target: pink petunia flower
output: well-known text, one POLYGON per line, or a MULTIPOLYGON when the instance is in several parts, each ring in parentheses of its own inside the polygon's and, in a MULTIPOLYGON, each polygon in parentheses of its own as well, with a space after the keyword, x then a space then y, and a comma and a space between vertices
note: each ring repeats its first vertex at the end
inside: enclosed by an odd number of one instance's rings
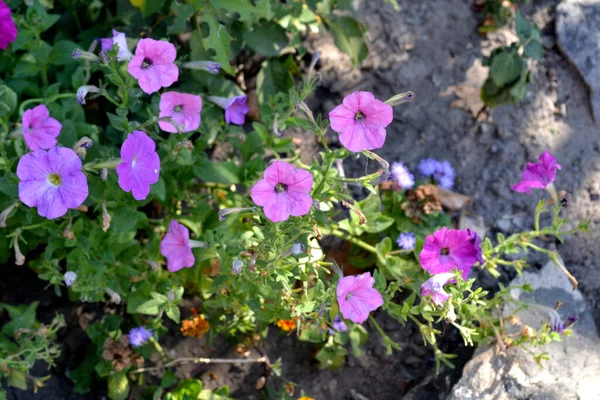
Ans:
POLYGON ((188 268, 194 266, 195 260, 189 238, 189 232, 186 227, 174 220, 170 222, 168 231, 161 242, 160 246, 161 254, 167 258, 167 266, 170 272, 176 272, 184 267, 188 268))
POLYGON ((129 50, 125 33, 119 32, 113 29, 112 32, 114 37, 110 38, 104 38, 100 39, 101 43, 101 55, 104 55, 108 51, 112 50, 115 43, 118 47, 117 60, 120 61, 126 61, 130 60, 133 56, 130 50, 129 50))
POLYGON ((539 156, 539 163, 527 163, 527 165, 521 176, 521 181, 512 187, 512 190, 519 192, 531 194, 531 189, 536 188, 543 189, 555 181, 556 175, 556 171, 561 168, 561 165, 557 163, 556 158, 552 156, 552 154, 546 151, 539 156))
POLYGON ((121 188, 127 192, 131 191, 133 196, 137 200, 145 200, 150 191, 150 186, 158 181, 160 168, 160 159, 155 149, 156 147, 154 142, 145 132, 139 131, 135 131, 131 134, 129 134, 122 146, 120 153, 123 160, 117 167, 116 171, 118 175, 118 183, 121 188))
POLYGON ((356 323, 363 323, 368 317, 370 312, 378 308, 384 303, 381 294, 377 290, 373 288, 375 281, 369 272, 367 272, 360 275, 343 277, 338 282, 336 290, 337 298, 341 313, 345 319, 348 319, 356 323))
POLYGON ((55 146, 57 142, 57 139, 63 126, 55 119, 50 117, 48 108, 42 104, 32 109, 25 111, 22 117, 22 129, 24 138, 27 145, 33 151, 40 149, 49 149, 55 146))
POLYGON ((421 285, 421 293, 423 297, 431 296, 431 299, 434 304, 439 305, 443 304, 450 296, 449 294, 444 291, 443 286, 453 280, 455 275, 454 273, 443 273, 434 275, 421 285))
POLYGON ((245 115, 250 111, 250 107, 246 104, 247 100, 247 96, 236 96, 229 98, 213 96, 207 96, 208 100, 216 104, 225 110, 225 120, 227 124, 231 124, 242 125, 245 123, 245 115))
POLYGON ((349 150, 355 152, 377 149, 382 147, 386 138, 386 127, 393 121, 393 110, 391 106, 381 101, 376 99, 372 93, 359 91, 361 92, 355 92, 345 97, 342 104, 333 109, 329 114, 331 128, 340 134, 339 137, 340 142, 349 150))
POLYGON ((54 219, 65 215, 67 211, 78 207, 84 202, 88 195, 88 188, 86 176, 82 173, 82 162, 75 152, 68 148, 54 147, 48 151, 40 149, 22 156, 17 167, 17 175, 20 180, 19 185, 19 199, 29 207, 37 207, 39 215, 48 219, 54 219))
POLYGON ((4 1, 0 0, 0 49, 5 50, 8 46, 8 45, 16 40, 17 34, 17 29, 15 24, 11 17, 11 13, 10 9, 4 1))
POLYGON ((174 92, 166 92, 161 95, 159 106, 159 118, 170 117, 173 122, 169 121, 159 121, 158 124, 163 131, 174 133, 187 132, 191 132, 197 130, 200 125, 201 120, 202 100, 200 96, 189 94, 174 92))
POLYGON ((309 211, 313 203, 312 199, 309 193, 312 188, 313 182, 313 176, 307 171, 295 168, 290 164, 280 161, 276 161, 265 170, 264 177, 253 186, 250 192, 253 201, 258 205, 264 207, 264 212, 266 217, 273 222, 278 222, 287 220, 290 216, 299 216, 306 215, 309 211))
POLYGON ((150 39, 141 39, 137 46, 135 54, 130 61, 128 65, 128 70, 131 75, 137 79, 141 89, 147 94, 151 94, 157 91, 162 87, 169 87, 178 80, 179 74, 179 70, 175 64, 176 54, 175 46, 169 42, 150 39))
POLYGON ((455 230, 444 227, 431 235, 427 236, 422 250, 419 256, 420 262, 423 269, 433 274, 437 274, 449 272, 455 268, 462 272, 463 279, 467 279, 471 268, 478 262, 482 264, 484 262, 481 249, 479 243, 479 239, 474 231, 468 230, 455 230))

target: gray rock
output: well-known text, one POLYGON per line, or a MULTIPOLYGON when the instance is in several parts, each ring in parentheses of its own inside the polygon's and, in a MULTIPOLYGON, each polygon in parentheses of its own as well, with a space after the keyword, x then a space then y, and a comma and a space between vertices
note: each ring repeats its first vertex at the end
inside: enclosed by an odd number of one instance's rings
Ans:
POLYGON ((566 337, 562 342, 554 342, 541 348, 550 358, 539 367, 530 354, 519 348, 511 348, 503 354, 497 354, 494 346, 488 346, 478 349, 471 360, 465 366, 462 377, 452 390, 446 400, 519 400, 523 399, 542 400, 596 400, 600 398, 600 339, 580 336, 566 337))
POLYGON ((563 0, 557 8, 556 30, 559 48, 576 67, 590 89, 590 99, 595 122, 600 121, 600 5, 599 0, 563 0))
MULTIPOLYGON (((551 262, 537 272, 528 271, 511 281, 511 297, 531 304, 528 308, 517 313, 522 325, 515 328, 506 323, 507 333, 516 333, 524 324, 537 329, 549 319, 548 308, 552 309, 558 300, 563 304, 559 312, 564 321, 567 315, 578 314, 581 320, 571 328, 574 332, 573 336, 563 338, 563 342, 555 342, 533 349, 535 353, 546 353, 550 359, 540 365, 536 364, 531 354, 519 347, 509 348, 503 352, 499 352, 494 344, 479 348, 464 369, 462 377, 452 390, 447 400, 515 400, 525 399, 548 400, 600 400, 600 345, 595 326, 586 302, 579 290, 573 290, 569 281, 559 268, 551 262), (527 283, 533 288, 533 292, 528 293, 517 287, 527 283)), ((503 315, 507 316, 514 312, 517 305, 506 305, 503 315)))

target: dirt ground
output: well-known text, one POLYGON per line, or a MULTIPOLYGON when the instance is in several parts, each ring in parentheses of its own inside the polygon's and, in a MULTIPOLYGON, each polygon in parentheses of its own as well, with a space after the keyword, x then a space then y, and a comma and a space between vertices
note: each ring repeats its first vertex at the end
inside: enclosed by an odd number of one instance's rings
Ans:
MULTIPOLYGON (((534 161, 546 148, 555 154, 562 167, 556 182, 558 189, 569 191, 573 201, 566 216, 575 223, 586 218, 591 219, 590 232, 576 235, 557 245, 567 265, 580 282, 580 288, 592 307, 597 325, 600 329, 600 249, 597 245, 600 233, 600 127, 593 122, 589 106, 587 89, 575 70, 557 48, 554 27, 554 10, 558 1, 536 1, 524 10, 542 30, 545 53, 543 62, 534 65, 526 100, 520 105, 500 107, 475 119, 481 105, 478 101, 478 90, 488 73, 479 61, 495 47, 517 40, 510 30, 504 29, 485 38, 476 33, 480 17, 471 10, 472 0, 399 0, 402 9, 399 13, 379 1, 363 0, 359 2, 359 17, 366 25, 372 42, 370 55, 360 69, 352 69, 349 58, 336 49, 330 37, 314 38, 309 44, 321 53, 321 72, 324 79, 318 95, 309 104, 314 111, 326 113, 340 103, 343 96, 356 90, 369 90, 382 100, 411 89, 417 96, 413 103, 396 107, 394 123, 389 127, 386 146, 377 152, 389 161, 403 161, 415 171, 420 159, 430 157, 449 160, 457 169, 456 190, 473 197, 472 211, 484 217, 489 232, 513 233, 532 226, 531 218, 536 202, 544 193, 529 196, 512 192, 509 187, 517 182, 527 161, 534 161)), ((281 356, 284 376, 317 400, 443 399, 460 375, 462 366, 472 354, 454 330, 447 329, 443 342, 443 350, 459 354, 455 371, 445 369, 436 378, 431 350, 423 347, 421 338, 414 326, 402 327, 383 312, 377 312, 376 319, 404 349, 388 357, 374 328, 367 324, 370 335, 361 358, 349 357, 346 366, 336 371, 320 371, 312 357, 318 348, 272 330, 262 349, 273 361, 281 356)), ((262 399, 255 386, 263 371, 262 367, 222 365, 179 372, 202 378, 209 387, 230 384, 233 397, 243 399, 262 399)), ((197 342, 182 341, 173 350, 176 354, 222 356, 233 354, 231 344, 219 339, 209 354, 197 342)), ((39 396, 55 399, 70 398, 67 380, 55 376, 39 396)), ((365 172, 365 164, 363 158, 354 164, 345 163, 347 176, 359 176, 365 172)), ((10 391, 7 399, 28 399, 34 396, 10 391)), ((534 256, 532 266, 539 266, 547 260, 534 256)), ((67 348, 66 359, 72 358, 76 349, 67 348)))

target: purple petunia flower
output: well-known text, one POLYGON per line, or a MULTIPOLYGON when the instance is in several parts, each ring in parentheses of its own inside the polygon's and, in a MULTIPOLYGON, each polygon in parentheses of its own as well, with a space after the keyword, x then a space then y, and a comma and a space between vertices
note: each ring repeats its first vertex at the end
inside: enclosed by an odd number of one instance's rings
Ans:
POLYGON ((551 310, 550 314, 551 316, 550 324, 550 328, 551 332, 556 332, 563 335, 565 329, 569 328, 571 326, 580 320, 578 315, 572 315, 568 317, 564 324, 559 315, 555 310, 551 310))
POLYGON ((17 29, 15 24, 11 17, 11 13, 10 9, 4 1, 0 0, 0 49, 5 50, 10 43, 15 41, 17 36, 17 29))
POLYGON ((410 232, 405 232, 407 233, 400 233, 400 234, 396 241, 399 247, 404 250, 412 250, 415 248, 416 242, 416 238, 414 233, 410 232))
POLYGON ((454 273, 442 273, 434 275, 421 285, 421 293, 423 297, 431 296, 431 299, 434 304, 439 305, 443 304, 450 296, 449 294, 444 291, 443 286, 454 279, 454 273))
POLYGON ((523 193, 531 194, 531 188, 538 188, 542 189, 553 183, 556 177, 556 171, 561 168, 561 165, 557 163, 556 158, 552 156, 552 154, 546 151, 539 156, 539 163, 527 163, 527 165, 521 176, 521 181, 512 187, 512 190, 523 193))
POLYGON ((382 147, 386 138, 386 127, 393 121, 393 110, 391 106, 375 98, 372 93, 363 91, 357 91, 345 97, 342 104, 333 109, 329 114, 331 128, 335 131, 339 133, 339 141, 349 150, 355 152, 377 149, 382 147))
POLYGON ((434 174, 439 163, 437 160, 431 158, 427 158, 420 161, 418 167, 420 173, 425 176, 431 176, 434 174))
POLYGON ((243 125, 245 122, 245 115, 250 111, 250 107, 246 104, 247 100, 247 96, 236 96, 229 98, 213 96, 208 96, 207 99, 225 110, 225 120, 227 124, 243 125))
POLYGON ((133 56, 130 50, 129 51, 125 33, 119 32, 113 29, 112 32, 114 37, 110 38, 104 38, 100 39, 101 43, 101 55, 104 56, 106 52, 111 50, 116 43, 118 47, 117 60, 120 61, 126 61, 130 60, 133 56))
POLYGON ((161 95, 159 106, 159 118, 170 117, 171 121, 158 121, 159 127, 164 131, 172 133, 182 133, 196 131, 200 125, 201 120, 202 100, 200 96, 190 94, 174 92, 166 92, 161 95))
POLYGON ((56 138, 59 136, 62 126, 56 119, 50 117, 48 108, 42 104, 32 109, 25 111, 22 117, 22 130, 25 141, 30 150, 49 149, 55 146, 57 142, 56 138))
POLYGON ((131 135, 130 133, 121 148, 120 154, 123 161, 117 166, 116 171, 119 177, 118 182, 119 186, 126 192, 132 192, 133 197, 137 200, 145 200, 150 191, 150 185, 155 183, 159 180, 160 162, 159 156, 155 150, 155 142, 142 131, 134 131, 131 135))
POLYGON ((68 148, 54 147, 48 151, 38 150, 24 155, 20 158, 17 168, 17 175, 20 180, 19 185, 19 199, 29 207, 37 207, 39 215, 48 219, 58 218, 66 214, 67 210, 77 208, 84 202, 88 195, 88 187, 86 177, 82 172, 82 164, 80 159, 74 151, 68 148))
POLYGON ((332 324, 333 329, 329 328, 330 333, 343 332, 347 331, 348 328, 346 323, 345 323, 337 314, 332 324))
POLYGON ((336 290, 338 303, 343 317, 357 323, 363 323, 368 317, 370 312, 378 308, 384 303, 381 294, 377 290, 373 288, 375 281, 369 272, 356 276, 349 276, 341 278, 338 282, 336 290))
POLYGON ((100 90, 98 87, 91 85, 86 85, 78 88, 76 95, 76 99, 78 104, 82 105, 86 105, 86 100, 85 100, 88 93, 90 93, 95 94, 100 92, 100 90))
POLYGON ((313 202, 309 193, 312 188, 313 182, 313 177, 311 173, 301 169, 297 169, 286 162, 276 161, 264 171, 264 177, 253 186, 250 192, 253 201, 259 206, 263 206, 265 215, 270 221, 275 222, 286 221, 290 216, 300 216, 305 215, 309 212, 313 202))
POLYGON ((464 280, 466 280, 472 267, 478 262, 483 264, 482 252, 479 243, 479 239, 474 231, 468 230, 455 230, 444 227, 431 235, 427 236, 422 250, 419 256, 420 262, 423 269, 433 274, 437 274, 449 272, 455 268, 461 271, 464 280))
POLYGON ((152 337, 153 333, 152 328, 146 328, 143 326, 138 326, 140 327, 133 328, 129 331, 128 335, 129 343, 134 347, 138 347, 142 345, 152 337))
POLYGON ((392 164, 391 173, 392 177, 396 180, 397 184, 403 189, 411 189, 415 183, 413 174, 409 170, 402 162, 395 162, 392 164))
POLYGON ((128 65, 128 70, 131 75, 138 80, 141 89, 147 94, 151 94, 161 89, 161 87, 169 87, 178 80, 179 74, 179 70, 175 64, 176 54, 175 46, 169 42, 150 39, 141 39, 138 43, 135 54, 131 59, 128 65))
POLYGON ((174 220, 170 222, 168 231, 161 242, 160 246, 161 254, 167 258, 167 268, 172 272, 176 272, 184 267, 188 268, 194 266, 195 260, 189 238, 189 232, 186 227, 174 220))

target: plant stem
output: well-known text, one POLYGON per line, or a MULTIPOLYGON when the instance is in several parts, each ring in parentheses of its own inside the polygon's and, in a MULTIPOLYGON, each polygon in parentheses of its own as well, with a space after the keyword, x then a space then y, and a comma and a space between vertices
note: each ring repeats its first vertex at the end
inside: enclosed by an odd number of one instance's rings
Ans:
POLYGON ((190 363, 197 364, 201 363, 206 364, 212 364, 235 363, 242 363, 246 364, 251 363, 265 363, 268 361, 266 355, 261 357, 252 359, 243 359, 199 358, 179 358, 163 364, 165 365, 146 368, 141 368, 131 371, 131 373, 139 373, 160 370, 158 369, 171 367, 180 364, 186 364, 190 363))

